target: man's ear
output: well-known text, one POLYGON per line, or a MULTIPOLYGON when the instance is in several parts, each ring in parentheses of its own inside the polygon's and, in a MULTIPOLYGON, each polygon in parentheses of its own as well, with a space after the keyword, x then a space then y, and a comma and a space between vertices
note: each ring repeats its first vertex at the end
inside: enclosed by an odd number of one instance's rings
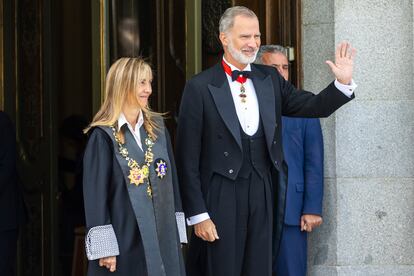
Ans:
POLYGON ((224 47, 222 48, 227 47, 228 43, 228 34, 227 36, 224 32, 220 32, 219 37, 220 40, 223 46, 224 47))

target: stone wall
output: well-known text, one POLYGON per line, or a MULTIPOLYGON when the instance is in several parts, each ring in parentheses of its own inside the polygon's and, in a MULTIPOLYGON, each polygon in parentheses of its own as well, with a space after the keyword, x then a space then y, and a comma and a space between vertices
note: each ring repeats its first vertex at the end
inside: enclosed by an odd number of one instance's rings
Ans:
POLYGON ((322 120, 325 148, 325 176, 324 225, 309 236, 309 275, 414 275, 414 70, 413 38, 414 34, 413 11, 413 0, 302 0, 302 13, 304 89, 318 92, 334 78, 324 60, 333 57, 336 44, 343 40, 349 40, 358 50, 354 80, 358 84, 356 99, 342 108, 333 116, 322 120))

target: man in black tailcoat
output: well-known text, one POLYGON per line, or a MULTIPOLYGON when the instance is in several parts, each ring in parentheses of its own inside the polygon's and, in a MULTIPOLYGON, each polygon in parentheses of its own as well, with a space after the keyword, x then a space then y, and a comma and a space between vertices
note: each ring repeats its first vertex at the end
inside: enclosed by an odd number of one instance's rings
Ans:
POLYGON ((335 63, 326 61, 337 79, 317 95, 307 92, 298 92, 293 86, 283 79, 275 69, 267 66, 252 64, 260 46, 260 35, 258 18, 251 10, 238 6, 227 9, 220 20, 220 39, 224 52, 223 61, 190 79, 185 86, 180 109, 177 133, 177 166, 179 173, 183 203, 188 225, 194 225, 194 233, 190 242, 187 260, 187 273, 191 276, 206 275, 210 276, 271 275, 272 259, 280 244, 284 214, 287 168, 282 154, 281 116, 312 117, 326 117, 353 98, 354 84, 352 80, 353 62, 355 51, 348 43, 341 43, 336 50, 335 63))

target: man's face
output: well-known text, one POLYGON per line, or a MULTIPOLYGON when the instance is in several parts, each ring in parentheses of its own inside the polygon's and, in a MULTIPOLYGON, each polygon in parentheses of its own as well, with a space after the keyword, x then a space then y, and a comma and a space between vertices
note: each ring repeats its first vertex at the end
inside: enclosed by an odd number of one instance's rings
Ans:
POLYGON ((250 64, 254 62, 257 53, 260 46, 260 38, 259 23, 257 18, 253 18, 244 16, 236 16, 234 19, 234 26, 225 33, 220 33, 220 39, 223 45, 225 53, 225 58, 231 63, 237 66, 250 64))
POLYGON ((290 79, 289 78, 289 63, 287 58, 284 54, 280 53, 264 53, 262 56, 262 60, 263 64, 275 67, 284 78, 286 80, 290 79))

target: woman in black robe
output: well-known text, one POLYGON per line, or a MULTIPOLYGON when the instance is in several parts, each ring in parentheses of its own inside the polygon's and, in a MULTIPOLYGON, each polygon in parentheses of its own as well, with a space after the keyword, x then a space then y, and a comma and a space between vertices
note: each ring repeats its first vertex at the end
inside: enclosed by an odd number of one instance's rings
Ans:
POLYGON ((180 244, 186 241, 184 216, 182 212, 175 167, 170 140, 161 115, 148 109, 148 98, 152 91, 151 87, 152 75, 150 66, 140 58, 121 58, 112 65, 107 75, 105 91, 106 95, 105 101, 89 126, 85 131, 90 135, 84 157, 84 173, 83 182, 86 222, 88 232, 85 239, 87 256, 89 260, 88 275, 115 275, 184 276, 185 272, 182 257, 180 244))

